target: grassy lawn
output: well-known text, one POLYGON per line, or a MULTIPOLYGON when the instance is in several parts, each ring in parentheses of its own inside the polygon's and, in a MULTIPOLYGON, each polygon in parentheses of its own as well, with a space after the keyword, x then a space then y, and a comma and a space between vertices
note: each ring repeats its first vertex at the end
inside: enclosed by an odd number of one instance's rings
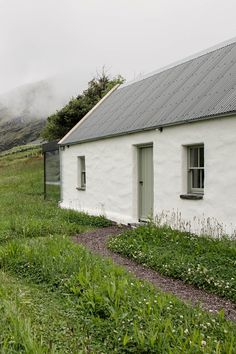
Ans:
POLYGON ((1 271, 0 276, 1 319, 0 320, 0 343, 1 353, 37 353, 60 352, 64 353, 69 352, 77 352, 79 345, 79 338, 86 335, 80 327, 80 323, 77 319, 78 311, 71 303, 55 292, 48 291, 45 287, 24 281, 1 271))
MULTIPOLYGON (((212 316, 198 309, 192 309, 173 297, 156 291, 151 285, 137 280, 123 270, 109 262, 93 255, 78 245, 73 245, 67 237, 57 236, 58 237, 17 240, 9 242, 0 248, 0 267, 10 279, 10 291, 15 292, 14 299, 9 305, 16 312, 12 319, 17 318, 17 323, 11 323, 11 314, 9 326, 3 334, 4 339, 13 336, 11 340, 16 346, 23 342, 23 353, 29 344, 49 351, 78 353, 80 348, 82 353, 132 353, 233 353, 236 344, 234 336, 236 325, 224 320, 223 316, 212 316), (15 327, 24 329, 18 331, 15 327)), ((0 321, 0 327, 5 325, 0 321)))
POLYGON ((90 217, 84 214, 59 209, 55 200, 43 201, 42 188, 42 159, 37 153, 34 157, 26 156, 21 150, 21 157, 14 160, 10 154, 0 158, 0 286, 0 352, 5 353, 150 353, 235 353, 235 341, 236 325, 224 319, 223 313, 216 317, 199 309, 189 307, 173 296, 159 292, 149 284, 136 279, 119 267, 110 262, 90 253, 78 244, 73 244, 68 236, 96 227, 109 225, 109 221, 102 217, 90 217))
POLYGON ((236 277, 235 273, 236 265, 236 240, 230 240, 226 238, 220 239, 215 239, 204 237, 198 237, 191 234, 173 230, 167 227, 157 227, 151 224, 127 232, 120 236, 109 241, 109 248, 114 251, 124 255, 150 267, 165 275, 180 279, 204 289, 230 299, 236 302, 236 277))
POLYGON ((54 234, 71 235, 82 232, 94 227, 110 225, 109 221, 102 217, 93 218, 83 214, 61 209, 57 207, 57 200, 51 200, 43 201, 43 162, 42 158, 39 154, 35 155, 38 150, 34 149, 31 152, 34 158, 30 157, 30 151, 20 152, 17 154, 13 154, 0 157, 0 191, 1 195, 0 206, 0 213, 1 217, 0 226, 0 243, 13 238, 49 236, 54 234))

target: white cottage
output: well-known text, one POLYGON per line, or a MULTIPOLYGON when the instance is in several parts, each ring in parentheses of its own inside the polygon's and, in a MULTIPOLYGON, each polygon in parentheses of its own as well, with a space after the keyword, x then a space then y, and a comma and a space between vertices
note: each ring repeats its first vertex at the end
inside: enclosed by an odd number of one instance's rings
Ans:
POLYGON ((133 82, 116 87, 112 90, 60 141, 61 171, 61 207, 84 211, 94 215, 102 214, 119 223, 133 223, 150 218, 169 223, 173 227, 189 230, 193 232, 220 235, 226 232, 233 235, 236 228, 236 53, 236 40, 229 42, 133 82))

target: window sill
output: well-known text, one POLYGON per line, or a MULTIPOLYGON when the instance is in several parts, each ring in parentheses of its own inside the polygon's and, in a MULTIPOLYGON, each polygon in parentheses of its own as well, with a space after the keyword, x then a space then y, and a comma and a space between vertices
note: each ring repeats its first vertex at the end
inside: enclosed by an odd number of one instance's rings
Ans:
POLYGON ((85 191, 86 189, 86 187, 76 187, 77 190, 81 191, 85 191))
POLYGON ((181 199, 192 200, 202 200, 203 198, 203 194, 181 194, 180 197, 181 199))

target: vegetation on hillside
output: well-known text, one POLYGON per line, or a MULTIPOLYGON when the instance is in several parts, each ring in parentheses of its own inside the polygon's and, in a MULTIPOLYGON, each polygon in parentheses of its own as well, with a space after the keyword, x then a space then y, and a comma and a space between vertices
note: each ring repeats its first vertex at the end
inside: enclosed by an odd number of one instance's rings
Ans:
POLYGON ((28 144, 38 139, 42 130, 45 125, 45 120, 39 119, 32 120, 27 122, 19 118, 19 119, 14 120, 7 122, 0 123, 0 152, 9 150, 13 147, 21 145, 28 144))
POLYGON ((27 144, 25 145, 19 145, 7 150, 0 152, 1 161, 0 162, 1 166, 2 165, 4 160, 6 162, 4 163, 8 163, 11 159, 12 160, 22 159, 22 157, 27 157, 40 156, 42 150, 41 145, 37 144, 27 144), (5 157, 4 159, 2 158, 5 157))
POLYGON ((150 267, 165 275, 183 280, 198 287, 236 301, 236 278, 235 274, 236 260, 236 240, 231 240, 227 238, 215 239, 206 236, 201 237, 185 232, 174 230, 166 226, 162 227, 158 227, 150 223, 148 226, 143 226, 134 230, 128 231, 122 235, 109 241, 109 248, 116 252, 124 255, 150 267))
POLYGON ((115 85, 123 83, 124 79, 119 75, 112 79, 108 78, 110 77, 103 72, 98 77, 94 78, 88 83, 88 87, 82 94, 75 98, 71 99, 69 103, 63 108, 59 111, 49 117, 48 117, 46 125, 42 132, 42 137, 49 141, 62 139, 61 138, 72 128, 93 108, 98 101, 112 89, 115 85))

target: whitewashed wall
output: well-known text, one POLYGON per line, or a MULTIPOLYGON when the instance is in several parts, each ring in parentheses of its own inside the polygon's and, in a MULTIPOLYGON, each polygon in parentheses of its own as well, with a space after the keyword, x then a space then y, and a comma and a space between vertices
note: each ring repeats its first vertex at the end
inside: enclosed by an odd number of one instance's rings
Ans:
POLYGON ((95 215, 103 214, 115 221, 123 223, 128 223, 137 222, 138 216, 137 205, 138 207, 137 186, 137 149, 133 144, 150 143, 157 139, 157 134, 155 130, 144 134, 134 134, 111 139, 107 139, 83 144, 73 145, 61 152, 61 157, 62 199, 61 206, 78 210, 82 210, 95 215), (80 191, 76 189, 77 183, 77 156, 84 155, 86 163, 86 191, 80 191))
POLYGON ((123 223, 137 222, 138 217, 137 174, 137 151, 136 144, 153 143, 154 175, 154 216, 158 215, 162 222, 167 222, 174 227, 185 229, 195 232, 216 235, 226 232, 232 234, 236 228, 236 117, 229 117, 164 128, 162 132, 156 130, 71 146, 61 152, 62 196, 61 207, 86 211, 94 215, 103 214, 115 221, 123 223), (179 195, 187 192, 186 151, 185 145, 199 144, 204 143, 205 153, 205 192, 202 200, 181 200, 179 195), (77 158, 83 154, 86 158, 87 183, 86 191, 76 191, 77 181, 77 158))

